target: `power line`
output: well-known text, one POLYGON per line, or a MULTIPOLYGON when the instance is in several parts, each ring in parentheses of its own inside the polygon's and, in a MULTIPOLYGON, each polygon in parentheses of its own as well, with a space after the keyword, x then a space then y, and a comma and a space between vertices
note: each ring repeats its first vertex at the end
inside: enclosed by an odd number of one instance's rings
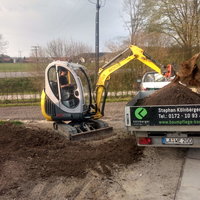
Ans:
POLYGON ((105 7, 106 3, 106 0, 102 1, 104 2, 100 1, 100 5, 101 7, 105 7))
POLYGON ((36 58, 36 62, 38 63, 38 53, 40 46, 36 45, 38 46, 32 46, 32 49, 31 49, 33 53, 35 58, 36 58))
MULTIPOLYGON (((102 1, 103 0, 100 0, 99 5, 100 7, 104 7, 106 3, 106 0, 102 1)), ((88 0, 88 2, 92 4, 96 4, 98 2, 93 2, 92 0, 88 0)))
POLYGON ((97 4, 96 3, 90 0, 87 1, 91 3, 93 4, 97 4))

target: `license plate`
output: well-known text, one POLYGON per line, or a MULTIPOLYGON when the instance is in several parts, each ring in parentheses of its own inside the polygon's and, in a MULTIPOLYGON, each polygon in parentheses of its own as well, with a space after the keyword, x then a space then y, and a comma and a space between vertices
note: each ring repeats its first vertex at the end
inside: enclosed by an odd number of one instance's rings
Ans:
POLYGON ((193 143, 193 139, 191 138, 162 138, 162 143, 165 144, 179 144, 182 145, 180 144, 188 145, 192 145, 193 143))

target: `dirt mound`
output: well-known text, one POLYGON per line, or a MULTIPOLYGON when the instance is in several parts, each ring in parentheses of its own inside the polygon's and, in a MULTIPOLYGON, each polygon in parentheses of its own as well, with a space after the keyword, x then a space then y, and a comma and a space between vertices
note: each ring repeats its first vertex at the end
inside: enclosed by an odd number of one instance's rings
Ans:
POLYGON ((188 104, 199 104, 200 102, 200 95, 194 92, 190 89, 186 87, 181 84, 177 83, 170 83, 161 89, 155 92, 149 96, 137 102, 137 105, 176 105, 181 104, 179 105, 188 104))
POLYGON ((83 178, 90 169, 95 170, 99 173, 107 175, 112 175, 112 168, 116 165, 121 165, 125 166, 137 161, 142 156, 142 149, 137 147, 134 137, 122 138, 115 138, 106 142, 94 143, 90 143, 83 141, 75 142, 67 141, 61 136, 55 133, 40 129, 31 129, 21 125, 19 126, 8 123, 0 126, 0 181, 1 179, 0 194, 10 188, 15 187, 17 183, 22 181, 33 180, 40 178, 47 178, 53 176, 60 176, 69 177, 73 176, 83 178))
POLYGON ((200 85, 200 67, 198 64, 197 66, 197 61, 198 61, 200 57, 200 53, 198 53, 193 56, 193 57, 188 60, 184 62, 179 65, 179 69, 176 75, 177 75, 175 79, 173 80, 177 82, 180 81, 188 86, 199 87, 200 85))

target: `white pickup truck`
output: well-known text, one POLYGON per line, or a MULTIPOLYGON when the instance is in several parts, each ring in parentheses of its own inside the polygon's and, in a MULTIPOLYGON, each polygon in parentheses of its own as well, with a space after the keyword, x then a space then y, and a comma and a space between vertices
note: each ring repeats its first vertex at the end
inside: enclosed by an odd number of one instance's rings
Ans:
POLYGON ((165 105, 141 106, 137 106, 136 104, 138 100, 143 98, 153 93, 155 91, 139 91, 132 101, 127 104, 125 108, 125 124, 129 132, 135 134, 137 141, 138 146, 151 146, 174 147, 200 147, 200 104, 176 105, 165 105))
POLYGON ((167 78, 160 74, 156 72, 146 72, 143 76, 140 82, 141 82, 140 87, 141 90, 157 90, 165 86, 171 82, 167 79, 167 78))

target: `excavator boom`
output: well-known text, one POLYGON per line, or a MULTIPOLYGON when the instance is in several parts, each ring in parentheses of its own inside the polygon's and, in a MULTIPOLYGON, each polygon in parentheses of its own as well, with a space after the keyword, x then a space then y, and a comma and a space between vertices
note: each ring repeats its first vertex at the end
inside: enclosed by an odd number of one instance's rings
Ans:
POLYGON ((155 71, 159 73, 161 73, 161 68, 157 66, 156 61, 151 58, 144 52, 144 50, 136 46, 132 45, 131 46, 117 56, 113 59, 107 64, 101 68, 99 69, 97 82, 96 85, 96 113, 94 117, 96 119, 98 119, 102 117, 103 115, 106 98, 103 99, 103 104, 102 101, 102 97, 104 92, 107 93, 105 85, 107 80, 109 80, 111 74, 119 69, 124 66, 131 61, 135 59, 139 60, 141 62, 155 71), (112 65, 111 64, 117 59, 128 51, 129 51, 131 50, 132 55, 131 55, 116 63, 112 65), (101 108, 101 102, 103 106, 101 108))

